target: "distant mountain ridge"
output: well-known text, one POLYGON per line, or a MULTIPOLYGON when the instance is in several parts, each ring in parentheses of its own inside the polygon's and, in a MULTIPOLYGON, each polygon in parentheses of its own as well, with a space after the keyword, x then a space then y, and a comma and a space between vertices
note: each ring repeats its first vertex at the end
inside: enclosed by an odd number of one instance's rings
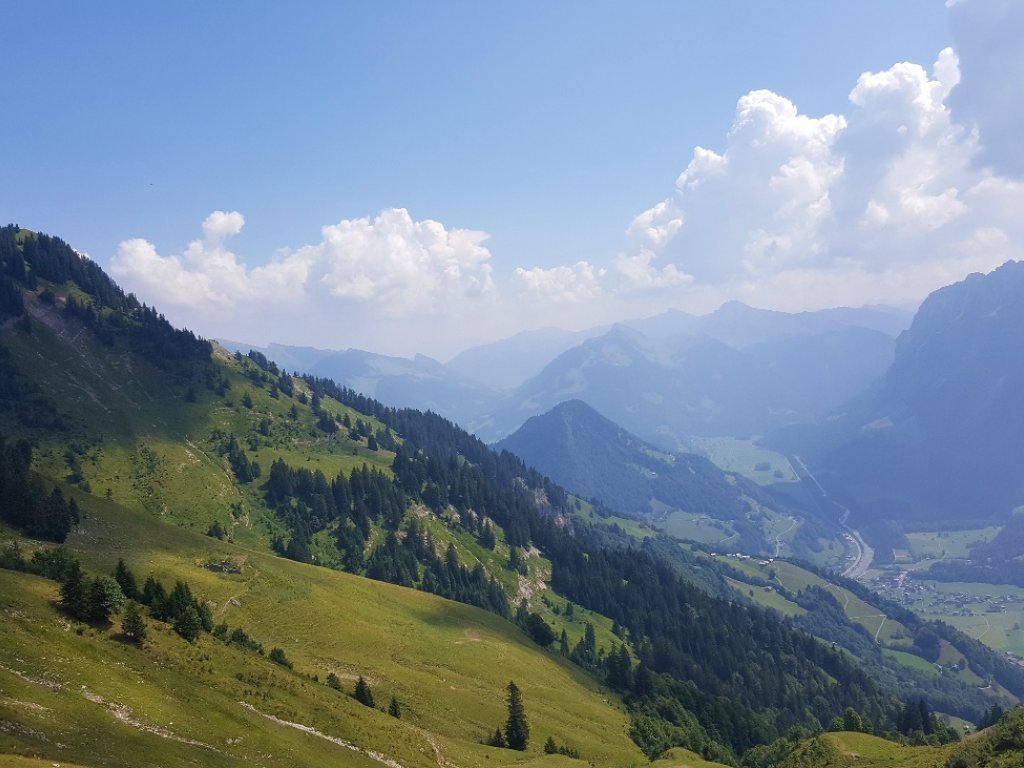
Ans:
POLYGON ((603 326, 575 332, 557 328, 548 328, 521 332, 511 337, 465 350, 454 357, 446 364, 448 368, 483 383, 496 390, 512 390, 541 371, 548 362, 567 350, 606 331, 607 327, 603 326))
POLYGON ((602 336, 590 339, 557 357, 537 376, 522 385, 485 416, 472 422, 469 427, 486 439, 499 439, 513 431, 528 418, 546 411, 567 399, 579 398, 638 436, 669 450, 685 450, 688 436, 753 436, 785 424, 813 419, 844 403, 885 373, 892 361, 895 339, 879 331, 851 325, 819 333, 762 333, 757 342, 738 348, 705 333, 679 333, 653 339, 631 325, 619 324, 602 336))
POLYGON ((398 405, 437 412, 491 442, 512 433, 529 417, 543 413, 568 398, 580 398, 645 439, 676 451, 685 447, 687 435, 754 435, 784 424, 818 416, 843 403, 885 372, 892 360, 895 334, 909 323, 906 313, 890 308, 843 308, 794 314, 753 308, 731 301, 709 315, 695 316, 674 309, 649 318, 575 332, 552 328, 531 331, 462 352, 445 365, 421 354, 409 359, 356 350, 334 351, 274 344, 261 348, 241 342, 223 341, 228 348, 246 353, 251 347, 289 369, 330 378, 349 387, 398 405))

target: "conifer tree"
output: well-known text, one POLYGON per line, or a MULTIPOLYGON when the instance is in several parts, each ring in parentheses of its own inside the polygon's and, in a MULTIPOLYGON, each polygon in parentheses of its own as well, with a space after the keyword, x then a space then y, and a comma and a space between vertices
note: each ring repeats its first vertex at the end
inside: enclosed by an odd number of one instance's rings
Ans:
POLYGON ((73 616, 77 618, 84 618, 87 612, 88 596, 85 578, 77 561, 75 561, 60 588, 61 602, 64 608, 73 616))
POLYGON ((392 696, 388 709, 388 714, 396 718, 401 719, 401 709, 400 704, 395 696, 392 696))
POLYGON ((373 708, 375 705, 371 689, 362 676, 359 676, 355 687, 354 696, 356 700, 368 707, 373 708))
POLYGON ((122 633, 134 643, 141 645, 145 641, 147 634, 146 626, 137 606, 134 602, 129 602, 125 610, 124 616, 122 620, 122 633))
POLYGON ((529 729, 521 693, 514 681, 510 681, 507 687, 507 703, 508 715, 506 723, 505 738, 509 748, 525 752, 529 739, 529 729))
POLYGON ((116 580, 107 576, 98 576, 93 579, 89 586, 87 600, 87 618, 94 622, 106 622, 112 613, 119 611, 124 602, 124 595, 116 580))
POLYGON ((178 634, 189 642, 193 642, 198 636, 202 628, 202 621, 199 613, 193 604, 189 604, 179 616, 174 621, 173 628, 178 634))
POLYGON ((501 748, 507 748, 508 744, 499 726, 486 744, 489 746, 501 748))
POLYGON ((140 595, 135 577, 122 558, 118 560, 114 573, 114 578, 118 583, 125 597, 131 600, 135 600, 139 599, 140 595))

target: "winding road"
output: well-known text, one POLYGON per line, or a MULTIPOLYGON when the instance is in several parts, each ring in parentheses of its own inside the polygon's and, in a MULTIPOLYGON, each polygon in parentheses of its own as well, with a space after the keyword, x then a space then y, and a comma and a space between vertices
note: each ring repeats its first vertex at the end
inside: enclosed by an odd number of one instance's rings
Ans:
POLYGON ((842 573, 845 578, 860 579, 870 568, 874 558, 874 551, 857 530, 847 525, 847 521, 850 515, 850 510, 846 507, 831 499, 827 492, 800 457, 794 454, 791 458, 791 462, 802 480, 808 481, 816 486, 821 496, 829 500, 840 512, 839 522, 846 534, 847 539, 856 547, 856 554, 852 562, 842 573))

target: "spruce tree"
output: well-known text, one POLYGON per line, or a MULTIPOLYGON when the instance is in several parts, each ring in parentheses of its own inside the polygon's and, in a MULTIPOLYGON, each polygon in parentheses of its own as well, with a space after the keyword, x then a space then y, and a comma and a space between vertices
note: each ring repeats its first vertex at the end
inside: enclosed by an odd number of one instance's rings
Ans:
POLYGON ((88 589, 87 618, 91 621, 99 623, 105 622, 109 619, 110 615, 119 611, 125 600, 122 589, 114 578, 106 576, 97 576, 91 582, 88 589))
POLYGON ((199 613, 193 604, 189 604, 184 610, 175 620, 173 626, 174 630, 182 637, 190 643, 197 639, 202 629, 202 621, 199 613))
POLYGON ((137 606, 134 602, 129 602, 125 610, 124 616, 121 623, 123 634, 133 642, 140 645, 145 641, 147 634, 146 626, 137 606))
POLYGON ((75 561, 61 587, 60 592, 62 605, 66 611, 76 618, 82 619, 86 618, 88 611, 88 593, 84 576, 77 561, 75 561))
POLYGON ((131 600, 139 600, 140 594, 135 577, 128 567, 123 559, 119 559, 113 575, 115 579, 118 583, 125 597, 131 600))
POLYGON ((362 676, 359 676, 355 687, 354 696, 356 700, 368 707, 375 707, 373 696, 370 688, 362 676))
POLYGON ((529 727, 526 716, 521 693, 514 681, 510 681, 507 687, 507 702, 508 714, 505 732, 505 737, 509 748, 525 752, 529 739, 529 727))
POLYGON ((499 726, 486 744, 489 746, 503 748, 507 748, 508 744, 499 726))

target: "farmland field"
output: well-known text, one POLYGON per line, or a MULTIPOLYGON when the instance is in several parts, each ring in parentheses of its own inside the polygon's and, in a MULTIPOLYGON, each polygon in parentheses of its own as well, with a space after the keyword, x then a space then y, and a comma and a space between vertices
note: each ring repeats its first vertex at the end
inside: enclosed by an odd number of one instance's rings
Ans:
POLYGON ((755 440, 743 440, 729 437, 699 438, 691 438, 695 452, 702 453, 723 470, 738 473, 762 485, 767 485, 783 482, 795 482, 799 479, 786 457, 779 453, 758 446, 755 440))

